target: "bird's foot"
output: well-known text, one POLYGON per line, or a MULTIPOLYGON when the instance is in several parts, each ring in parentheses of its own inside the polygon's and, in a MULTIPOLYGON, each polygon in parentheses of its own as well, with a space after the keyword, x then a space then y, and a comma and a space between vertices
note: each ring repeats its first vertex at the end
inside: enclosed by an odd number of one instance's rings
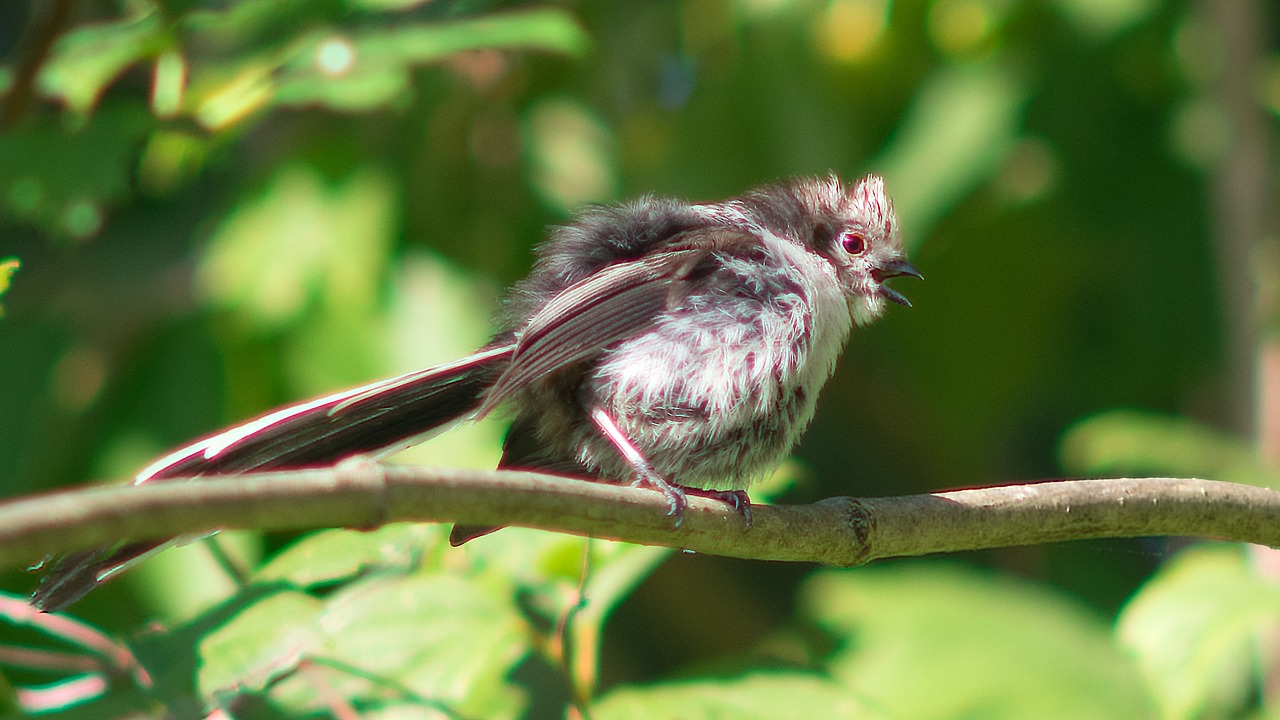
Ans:
POLYGON ((632 487, 648 487, 662 493, 667 501, 668 509, 668 516, 674 518, 673 529, 678 529, 682 525, 687 504, 686 492, 688 488, 669 482, 651 469, 645 468, 644 471, 638 473, 638 478, 632 483, 632 487))
POLYGON ((723 502, 727 504, 744 519, 744 530, 749 530, 752 524, 751 502, 746 490, 708 490, 685 487, 687 493, 723 502))

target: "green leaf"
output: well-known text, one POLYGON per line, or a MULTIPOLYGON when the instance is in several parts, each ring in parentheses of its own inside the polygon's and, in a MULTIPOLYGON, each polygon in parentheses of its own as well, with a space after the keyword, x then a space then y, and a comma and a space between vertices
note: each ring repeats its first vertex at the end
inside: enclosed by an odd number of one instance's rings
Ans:
POLYGON ((1057 0, 1056 4, 1063 16, 1074 23, 1079 30, 1095 39, 1103 40, 1108 39, 1144 21, 1154 13, 1161 5, 1154 0, 1057 0))
POLYGON ((411 69, 461 52, 484 49, 528 49, 579 56, 584 53, 590 41, 569 14, 559 9, 538 9, 437 23, 400 24, 345 33, 340 30, 317 31, 299 39, 289 53, 290 59, 279 74, 275 98, 282 104, 320 104, 343 110, 368 110, 401 98, 408 89, 411 69))
POLYGON ((1280 586, 1262 577, 1249 564, 1243 547, 1235 545, 1202 545, 1183 551, 1142 587, 1121 613, 1117 631, 1121 642, 1135 654, 1143 674, 1163 712, 1161 716, 1171 720, 1201 717, 1231 717, 1243 707, 1256 670, 1254 663, 1257 643, 1273 627, 1280 610, 1280 586))
POLYGON ((137 149, 154 126, 154 121, 144 108, 121 104, 108 106, 95 113, 93 121, 71 132, 50 124, 24 124, 0 134, 0 206, 0 213, 40 226, 58 235, 84 239, 95 235, 104 220, 108 204, 131 196, 130 178, 137 149))
MULTIPOLYGON (((19 260, 15 258, 8 258, 10 259, 0 260, 0 298, 10 289, 12 278, 19 268, 21 264, 19 260)), ((4 309, 2 304, 0 304, 0 317, 4 316, 4 309)))
POLYGON ((346 587, 327 600, 323 614, 317 619, 329 639, 326 656, 368 673, 391 680, 422 696, 444 703, 463 715, 492 718, 515 717, 521 705, 521 693, 505 679, 513 666, 530 651, 523 621, 511 598, 511 587, 503 580, 490 576, 486 579, 467 579, 445 574, 383 577, 346 587))
POLYGON ((1007 153, 1015 146, 1021 115, 1028 93, 1025 83, 1011 68, 998 62, 961 66, 948 66, 936 72, 924 82, 896 132, 896 137, 873 165, 880 168, 893 192, 893 202, 904 224, 904 238, 924 238, 942 215, 955 203, 994 175, 1007 153))
POLYGON ((888 715, 868 706, 850 689, 821 676, 788 671, 750 673, 739 677, 663 683, 639 687, 623 687, 609 692, 593 706, 593 716, 599 720, 716 720, 730 718, 741 720, 808 720, 816 718, 849 718, 872 719, 904 716, 888 715))
POLYGON ((320 625, 316 622, 324 606, 320 601, 301 592, 284 591, 269 596, 242 609, 200 641, 198 650, 201 661, 198 673, 198 686, 205 699, 225 693, 247 690, 261 691, 273 680, 294 669, 300 661, 313 653, 321 643, 320 625))
POLYGON ((307 309, 322 304, 342 313, 363 315, 376 304, 379 279, 388 257, 394 211, 392 188, 381 174, 370 171, 356 174, 339 184, 330 185, 304 164, 284 167, 259 196, 246 198, 214 233, 197 275, 201 287, 214 304, 225 308, 244 322, 267 329, 288 325, 307 309))
POLYGON ((1060 460, 1066 472, 1084 475, 1161 475, 1184 477, 1204 477, 1267 486, 1280 485, 1280 473, 1260 462, 1255 451, 1248 443, 1184 418, 1130 410, 1112 410, 1092 416, 1078 422, 1065 433, 1060 444, 1060 460))
POLYGON ((39 78, 40 87, 47 94, 60 100, 74 111, 84 113, 92 109, 108 84, 132 65, 159 52, 168 42, 159 12, 147 11, 135 17, 77 28, 62 35, 54 45, 52 55, 42 69, 39 78))
POLYGON ((253 575, 253 582, 266 585, 281 582, 303 589, 344 580, 372 568, 397 567, 407 569, 431 536, 439 533, 438 529, 419 524, 393 524, 368 532, 340 529, 323 530, 309 534, 295 542, 274 557, 253 575))
POLYGON ((582 103, 564 98, 542 100, 530 109, 525 123, 531 166, 531 181, 542 196, 558 213, 568 213, 585 203, 615 200, 619 184, 614 142, 610 129, 593 111, 582 103))
POLYGON ((1115 647, 1108 624, 1067 598, 1022 581, 952 565, 912 562, 846 572, 826 571, 816 576, 802 589, 806 614, 833 635, 840 648, 830 659, 829 671, 867 703, 885 710, 890 717, 917 718, 1082 718, 1127 720, 1153 716, 1136 669, 1115 647))
POLYGON ((326 691, 354 705, 397 699, 418 707, 445 707, 469 717, 515 718, 522 704, 522 693, 506 680, 512 668, 530 649, 526 627, 513 601, 511 583, 493 573, 470 578, 434 573, 415 575, 374 574, 343 587, 323 601, 293 589, 274 592, 235 612, 199 642, 198 688, 206 703, 227 703, 240 693, 266 693, 270 703, 299 713, 314 712, 326 703, 316 693, 317 673, 321 673, 326 691))
POLYGON ((610 612, 630 595, 632 591, 660 565, 675 552, 669 548, 646 546, 600 540, 592 540, 592 566, 584 591, 589 606, 578 617, 578 623, 593 617, 601 629, 610 612))

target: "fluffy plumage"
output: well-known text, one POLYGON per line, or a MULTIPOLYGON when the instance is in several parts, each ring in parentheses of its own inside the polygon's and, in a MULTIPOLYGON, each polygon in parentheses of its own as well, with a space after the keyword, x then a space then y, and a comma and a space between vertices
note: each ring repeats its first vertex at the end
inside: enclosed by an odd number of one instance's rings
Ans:
MULTIPOLYGON (((475 418, 506 404, 516 413, 500 465, 640 483, 664 492, 678 526, 688 489, 731 501, 750 521, 746 489, 787 455, 815 415, 816 401, 853 327, 880 317, 888 302, 909 303, 884 280, 919 273, 905 260, 896 219, 880 178, 870 176, 847 188, 836 176, 797 179, 766 186, 722 203, 697 204, 650 196, 622 205, 588 208, 572 223, 554 230, 529 276, 510 292, 495 340, 468 358, 279 410, 192 444, 156 461, 136 481, 330 465, 355 455, 379 457, 418 442, 460 420, 475 418)), ((32 597, 43 611, 63 608, 121 570, 172 541, 157 539, 79 552, 61 560, 32 597)), ((452 540, 459 543, 493 529, 457 527, 452 540)))

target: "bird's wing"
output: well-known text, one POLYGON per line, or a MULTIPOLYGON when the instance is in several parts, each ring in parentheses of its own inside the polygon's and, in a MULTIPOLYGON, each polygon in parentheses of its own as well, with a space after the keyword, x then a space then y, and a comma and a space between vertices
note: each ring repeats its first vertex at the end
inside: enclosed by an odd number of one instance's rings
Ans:
POLYGON ((741 246, 745 233, 718 228, 686 233, 668 250, 609 265, 557 294, 520 329, 512 362, 487 394, 480 414, 488 412, 532 381, 596 355, 611 345, 645 328, 663 311, 679 303, 706 268, 706 263, 719 251, 741 246))

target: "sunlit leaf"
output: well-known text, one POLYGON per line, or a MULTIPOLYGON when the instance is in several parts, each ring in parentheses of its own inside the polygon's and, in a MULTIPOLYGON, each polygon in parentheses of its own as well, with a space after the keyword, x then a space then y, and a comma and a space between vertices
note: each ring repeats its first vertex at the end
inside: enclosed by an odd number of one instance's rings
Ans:
MULTIPOLYGON (((0 261, 0 296, 1 298, 10 287, 12 278, 19 268, 21 263, 17 258, 9 258, 0 261)), ((4 311, 3 305, 0 303, 0 317, 3 317, 4 311)))
POLYGON ((809 720, 815 718, 854 718, 871 720, 906 717, 882 711, 868 704, 848 687, 821 676, 789 671, 761 672, 730 678, 717 678, 653 684, 639 687, 621 687, 606 694, 592 708, 592 716, 601 720, 717 720, 724 718, 747 720, 809 720))
POLYGON ((1061 463, 1068 473, 1083 475, 1160 475, 1182 477, 1202 477, 1271 486, 1280 485, 1280 473, 1260 462, 1250 444, 1184 418, 1130 410, 1112 410, 1086 418, 1068 429, 1060 444, 1061 463))
POLYGON ((394 567, 407 569, 414 557, 435 531, 430 526, 417 524, 393 524, 368 532, 340 529, 321 530, 303 537, 275 556, 252 576, 253 582, 269 585, 276 582, 284 582, 301 589, 346 579, 368 569, 394 567))
POLYGON ((527 120, 527 135, 533 167, 531 181, 551 206, 562 214, 587 203, 609 201, 616 197, 618 186, 616 160, 613 150, 613 140, 607 126, 586 107, 579 103, 563 99, 544 100, 530 110, 527 120))
POLYGON ((868 704, 884 709, 890 717, 930 718, 979 717, 985 720, 1039 718, 1081 718, 1129 720, 1153 715, 1136 668, 1114 645, 1108 623, 1067 598, 1031 584, 956 565, 899 563, 849 572, 825 571, 806 584, 803 595, 806 614, 832 635, 840 649, 830 660, 829 671, 868 704))
POLYGON ((39 77, 41 89, 51 96, 59 99, 75 112, 86 112, 92 108, 108 84, 132 65, 159 52, 167 43, 162 19, 158 12, 146 12, 136 17, 77 28, 60 37, 54 46, 52 55, 43 67, 39 77))
POLYGON ((1143 587, 1122 612, 1118 622, 1118 634, 1123 644, 1135 653, 1139 666, 1163 712, 1161 717, 1176 720, 1204 717, 1232 717, 1244 704, 1255 675, 1256 647, 1265 633, 1273 630, 1280 615, 1280 586, 1251 567, 1241 546, 1211 545, 1190 548, 1177 556, 1143 587))
POLYGON ((540 9, 434 23, 407 24, 349 31, 319 31, 302 38, 290 52, 292 58, 277 78, 276 99, 283 104, 320 104, 343 110, 366 110, 397 100, 407 89, 412 68, 464 51, 484 49, 526 49, 578 55, 585 51, 588 39, 569 14, 557 9, 540 9))
POLYGON ((322 609, 322 602, 300 592, 286 591, 271 595, 244 608, 203 639, 199 645, 200 662, 198 681, 201 694, 208 699, 216 694, 246 689, 260 691, 276 678, 294 669, 300 661, 316 651, 322 639, 316 621, 322 609))
POLYGON ((274 68, 269 62, 255 58, 239 66, 230 75, 194 84, 192 90, 195 118, 209 130, 220 130, 237 123, 266 107, 275 94, 276 86, 272 75, 274 68))
POLYGON ((1095 38, 1104 39, 1115 35, 1143 21, 1159 8, 1160 4, 1154 0, 1057 0, 1056 4, 1063 15, 1082 31, 1095 38))
POLYGON ((233 312, 242 320, 265 327, 274 327, 292 321, 311 304, 366 308, 376 299, 377 285, 390 241, 392 204, 391 189, 380 175, 370 172, 358 174, 338 184, 328 185, 313 171, 299 165, 282 169, 260 196, 247 198, 215 231, 199 270, 199 283, 212 302, 233 312))
POLYGON ((394 680, 424 697, 435 699, 468 716, 498 718, 516 716, 522 696, 506 679, 512 667, 529 651, 523 624, 508 587, 494 580, 468 580, 450 574, 383 577, 344 588, 328 600, 320 621, 329 640, 328 656, 374 675, 394 680))
POLYGON ((1009 66, 994 62, 979 64, 939 69, 922 84, 894 137, 873 165, 881 170, 892 191, 894 204, 903 221, 908 244, 926 236, 934 224, 961 198, 992 178, 1004 157, 1014 147, 1019 129, 1019 121, 1028 93, 1025 83, 1009 66))

